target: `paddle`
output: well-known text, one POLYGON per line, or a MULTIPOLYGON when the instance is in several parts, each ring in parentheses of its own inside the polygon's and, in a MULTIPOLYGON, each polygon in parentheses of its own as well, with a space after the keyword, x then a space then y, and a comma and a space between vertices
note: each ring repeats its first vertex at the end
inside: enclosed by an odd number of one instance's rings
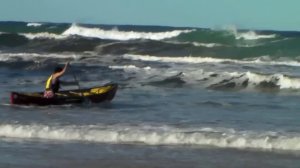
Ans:
POLYGON ((76 83, 78 87, 79 90, 81 88, 78 81, 76 76, 74 72, 71 68, 70 61, 69 64, 69 69, 70 69, 73 76, 74 80, 76 83))
POLYGON ((78 87, 79 90, 81 88, 77 79, 76 75, 72 72, 74 79, 78 87))
MULTIPOLYGON (((81 89, 80 84, 79 86, 79 81, 78 81, 76 76, 73 70, 71 70, 71 72, 78 87, 78 89, 81 89)), ((80 91, 80 96, 84 97, 83 96, 83 93, 81 92, 80 91)), ((69 65, 70 70, 71 68, 70 63, 69 65)))

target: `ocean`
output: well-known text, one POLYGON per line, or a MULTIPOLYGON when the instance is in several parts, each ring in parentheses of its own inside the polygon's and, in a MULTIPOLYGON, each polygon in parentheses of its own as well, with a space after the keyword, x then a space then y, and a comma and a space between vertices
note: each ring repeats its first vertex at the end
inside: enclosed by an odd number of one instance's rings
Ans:
MULTIPOLYGON (((300 70, 300 31, 241 30, 233 26, 213 29, 182 27, 119 25, 105 25, 56 23, 0 22, 0 157, 0 167, 41 168, 59 167, 86 168, 106 167, 115 168, 155 168, 199 167, 208 168, 276 168, 298 168, 300 164, 300 70), (43 91, 46 80, 57 65, 63 66, 68 60, 71 64, 62 80, 74 81, 75 74, 81 88, 96 86, 111 82, 118 83, 119 87, 116 96, 110 103, 54 106, 39 107, 35 106, 19 106, 10 104, 10 91, 27 92, 43 91)), ((68 89, 75 89, 79 86, 62 86, 61 90, 68 89)))

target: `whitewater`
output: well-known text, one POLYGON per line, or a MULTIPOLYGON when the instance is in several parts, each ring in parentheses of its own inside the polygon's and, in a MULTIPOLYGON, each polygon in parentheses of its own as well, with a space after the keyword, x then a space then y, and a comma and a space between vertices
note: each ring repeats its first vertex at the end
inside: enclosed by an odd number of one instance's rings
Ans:
MULTIPOLYGON (((0 22, 0 140, 0 167, 141 167, 207 167, 246 167, 295 167, 299 166, 300 134, 299 91, 300 87, 299 62, 300 50, 298 46, 300 39, 300 33, 268 30, 241 30, 233 26, 229 28, 217 29, 182 27, 121 25, 101 25, 70 23, 20 22, 0 22), (43 91, 46 79, 57 65, 63 66, 69 60, 71 65, 61 80, 66 81, 78 80, 80 88, 87 88, 113 82, 120 84, 116 96, 110 103, 73 105, 39 107, 34 105, 26 106, 10 105, 10 91, 29 92, 43 91)), ((78 86, 63 86, 62 90, 77 89, 78 86)))
POLYGON ((113 125, 115 126, 99 125, 77 126, 75 125, 58 127, 58 126, 30 125, 0 125, 0 135, 3 137, 30 139, 34 138, 63 141, 82 141, 108 143, 123 143, 128 144, 137 143, 143 143, 149 145, 202 145, 226 148, 235 148, 242 149, 249 148, 263 150, 285 150, 296 151, 300 150, 299 135, 284 135, 280 133, 270 132, 261 133, 257 132, 236 131, 232 129, 197 128, 186 128, 182 129, 165 126, 153 126, 143 125, 139 126, 113 125))

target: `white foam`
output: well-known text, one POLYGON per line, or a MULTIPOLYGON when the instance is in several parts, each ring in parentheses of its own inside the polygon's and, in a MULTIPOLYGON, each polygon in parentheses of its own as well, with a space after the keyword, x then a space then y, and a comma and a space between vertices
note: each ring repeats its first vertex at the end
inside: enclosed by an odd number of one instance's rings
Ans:
MULTIPOLYGON (((142 82, 148 81, 150 77, 156 76, 163 77, 163 75, 160 70, 153 68, 152 68, 149 66, 142 67, 138 67, 134 65, 117 65, 113 66, 110 66, 108 67, 114 70, 119 69, 121 69, 122 70, 130 76, 135 75, 133 76, 137 79, 135 80, 144 81, 142 82)), ((133 85, 139 84, 139 82, 133 82, 135 83, 130 83, 133 85)))
POLYGON ((42 26, 42 23, 27 23, 27 26, 30 27, 38 27, 42 26))
POLYGON ((210 48, 223 46, 223 44, 215 43, 206 43, 192 42, 179 42, 173 41, 169 41, 166 43, 177 44, 191 44, 197 47, 205 47, 210 48))
POLYGON ((197 81, 201 81, 203 79, 207 79, 202 84, 206 87, 207 87, 218 85, 216 86, 221 85, 219 86, 225 85, 229 83, 233 83, 236 85, 233 87, 244 87, 244 82, 247 81, 247 88, 254 88, 264 83, 269 83, 275 87, 277 87, 280 89, 300 89, 300 78, 286 76, 282 74, 261 74, 250 72, 206 72, 202 70, 194 70, 194 71, 187 72, 189 71, 184 71, 184 75, 185 79, 188 83, 197 83, 197 81), (217 77, 211 77, 212 75, 217 77))
POLYGON ((91 28, 83 27, 75 24, 71 24, 73 25, 62 34, 63 35, 69 36, 72 35, 77 35, 85 37, 99 38, 102 39, 123 40, 145 39, 155 40, 159 40, 176 37, 182 33, 188 33, 194 31, 192 30, 178 30, 162 32, 145 32, 125 31, 119 31, 118 29, 106 30, 99 28, 91 28))
POLYGON ((181 63, 196 63, 213 62, 224 62, 224 60, 222 59, 216 59, 208 57, 194 57, 190 56, 180 57, 160 57, 156 56, 142 55, 138 55, 126 54, 122 56, 125 57, 123 58, 135 60, 146 61, 164 62, 181 63))
POLYGON ((278 82, 277 82, 281 89, 300 89, 300 79, 294 78, 292 78, 282 75, 283 74, 279 75, 278 80, 279 78, 278 82))
POLYGON ((293 78, 286 76, 282 74, 267 75, 257 74, 249 72, 247 72, 246 75, 249 79, 249 81, 253 84, 258 84, 262 82, 272 82, 278 86, 279 86, 280 89, 300 89, 300 79, 298 78, 293 78))
POLYGON ((17 59, 21 59, 25 61, 37 60, 35 59, 40 58, 59 58, 63 59, 67 58, 71 58, 76 60, 80 58, 81 57, 80 55, 72 54, 66 54, 68 53, 62 54, 47 54, 29 53, 0 53, 0 61, 6 62, 7 61, 11 61, 17 59))
POLYGON ((237 131, 233 129, 219 128, 178 128, 167 126, 158 126, 142 125, 138 126, 122 125, 116 125, 112 126, 100 125, 74 126, 75 125, 65 126, 28 125, 1 124, 0 127, 0 136, 4 137, 33 139, 37 138, 49 140, 70 141, 88 141, 104 143, 142 143, 150 145, 198 145, 202 146, 205 145, 224 148, 237 148, 241 149, 250 148, 262 150, 277 150, 300 151, 300 134, 281 134, 274 132, 272 132, 237 131))
POLYGON ((148 66, 146 67, 140 68, 134 65, 124 65, 122 66, 109 66, 109 68, 114 69, 121 69, 131 71, 138 71, 142 69, 145 70, 149 70, 152 68, 148 66))
POLYGON ((262 59, 262 57, 254 59, 255 60, 240 60, 228 59, 224 59, 208 57, 196 57, 188 56, 178 57, 158 56, 140 55, 126 54, 122 56, 127 59, 137 60, 144 61, 166 62, 175 63, 189 63, 193 64, 204 63, 222 63, 227 62, 225 63, 232 62, 230 63, 249 64, 253 64, 272 65, 279 65, 296 66, 300 66, 300 63, 297 61, 266 61, 262 59))
POLYGON ((222 44, 214 43, 203 43, 193 42, 192 44, 197 47, 205 47, 210 48, 224 46, 222 44))
POLYGON ((60 35, 52 33, 44 32, 40 32, 42 33, 28 33, 20 34, 26 37, 27 38, 32 40, 33 39, 64 39, 68 37, 69 36, 64 35, 60 35))
MULTIPOLYGON (((236 72, 216 71, 212 72, 206 71, 197 67, 191 67, 187 68, 186 66, 175 66, 167 71, 162 70, 148 67, 144 67, 140 68, 133 65, 127 65, 123 66, 110 66, 111 69, 122 69, 126 72, 136 72, 135 76, 137 80, 140 80, 144 82, 151 81, 156 79, 158 80, 163 79, 177 74, 182 71, 184 75, 182 77, 187 83, 192 84, 199 84, 199 80, 204 87, 208 87, 220 84, 227 84, 221 82, 226 81, 229 83, 235 83, 235 87, 243 86, 245 81, 247 81, 247 88, 254 88, 259 85, 264 83, 268 83, 272 84, 280 89, 300 89, 300 79, 296 77, 287 76, 279 73, 275 74, 260 74, 248 71, 249 72, 236 72), (202 79, 207 79, 203 82, 202 79), (154 76, 157 78, 152 78, 154 76)), ((186 63, 220 62, 225 60, 216 60, 208 58, 204 59, 196 60, 190 57, 183 58, 179 58, 169 57, 168 58, 162 57, 153 57, 149 56, 141 57, 134 55, 124 55, 124 57, 136 60, 151 61, 160 61, 186 63)))
MULTIPOLYGON (((280 89, 300 89, 300 79, 298 78, 294 78, 280 74, 271 74, 271 75, 252 73, 254 72, 223 72, 219 74, 218 73, 219 77, 218 78, 214 78, 209 81, 208 82, 208 86, 214 85, 219 83, 225 80, 229 83, 234 82, 236 86, 236 87, 241 86, 242 86, 244 81, 248 81, 248 88, 252 88, 257 86, 263 83, 268 83, 272 84, 280 89)), ((212 73, 206 72, 205 71, 202 75, 209 78, 210 74, 213 74, 212 73)), ((188 75, 187 72, 186 75, 188 75)))
POLYGON ((226 25, 225 30, 227 30, 232 33, 232 34, 235 35, 236 40, 237 39, 252 40, 265 39, 276 38, 276 34, 272 34, 268 35, 258 34, 254 31, 240 32, 237 30, 236 26, 232 25, 231 26, 227 26, 226 25))
POLYGON ((252 40, 264 39, 275 38, 276 36, 275 34, 267 35, 258 35, 256 32, 252 31, 247 31, 249 32, 241 33, 236 33, 236 39, 239 39, 252 40))

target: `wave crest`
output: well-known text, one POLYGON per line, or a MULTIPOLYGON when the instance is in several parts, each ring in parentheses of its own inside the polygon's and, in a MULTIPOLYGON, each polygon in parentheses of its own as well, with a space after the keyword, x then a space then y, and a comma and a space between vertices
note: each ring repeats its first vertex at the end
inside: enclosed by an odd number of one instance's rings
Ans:
POLYGON ((119 40, 125 41, 126 40, 144 39, 155 40, 161 40, 171 38, 178 36, 182 33, 188 33, 194 30, 177 30, 162 32, 144 32, 124 31, 119 31, 118 29, 106 30, 99 28, 91 28, 83 27, 75 24, 71 24, 73 25, 62 34, 63 35, 69 36, 72 35, 76 35, 85 37, 96 38, 104 39, 119 40))
POLYGON ((225 29, 226 30, 233 34, 237 40, 252 40, 267 39, 276 38, 276 34, 262 35, 264 34, 258 34, 254 31, 250 31, 242 32, 237 30, 236 26, 229 26, 225 27, 225 29))
POLYGON ((42 26, 42 23, 27 23, 27 27, 38 27, 42 26))
POLYGON ((64 39, 68 37, 64 35, 53 34, 55 33, 44 32, 40 32, 42 33, 25 33, 21 35, 23 35, 27 38, 31 40, 36 39, 64 39))

